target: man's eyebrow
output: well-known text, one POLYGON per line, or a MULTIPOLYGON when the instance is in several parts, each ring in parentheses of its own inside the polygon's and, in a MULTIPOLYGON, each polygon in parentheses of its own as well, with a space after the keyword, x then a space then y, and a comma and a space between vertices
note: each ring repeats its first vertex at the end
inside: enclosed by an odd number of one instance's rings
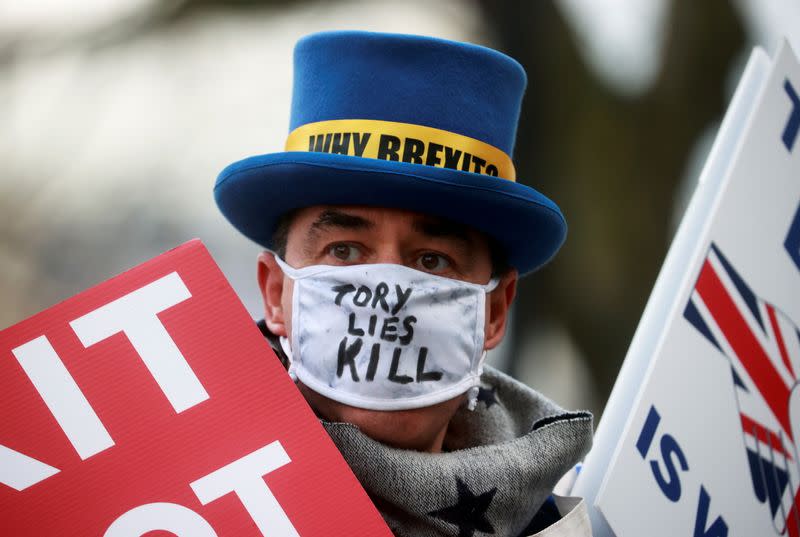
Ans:
POLYGON ((374 227, 374 223, 362 217, 344 212, 334 209, 328 209, 323 211, 311 225, 312 230, 316 231, 330 227, 354 230, 360 230, 369 229, 374 227))
POLYGON ((425 217, 415 219, 413 223, 413 229, 418 232, 430 237, 439 238, 448 238, 457 240, 467 245, 471 245, 473 241, 466 228, 462 225, 448 220, 436 218, 425 217))

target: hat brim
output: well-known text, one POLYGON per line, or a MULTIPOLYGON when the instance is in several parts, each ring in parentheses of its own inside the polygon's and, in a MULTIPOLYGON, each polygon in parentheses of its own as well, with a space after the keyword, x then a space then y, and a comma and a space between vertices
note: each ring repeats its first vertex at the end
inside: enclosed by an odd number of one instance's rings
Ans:
POLYGON ((280 216, 293 209, 318 205, 360 205, 406 209, 450 219, 482 231, 498 242, 505 252, 509 262, 521 274, 529 273, 546 263, 562 245, 567 231, 565 219, 556 204, 534 189, 511 181, 475 173, 409 163, 314 152, 282 152, 251 157, 231 164, 220 173, 215 186, 215 200, 224 215, 243 234, 265 247, 272 248, 272 237, 280 216))

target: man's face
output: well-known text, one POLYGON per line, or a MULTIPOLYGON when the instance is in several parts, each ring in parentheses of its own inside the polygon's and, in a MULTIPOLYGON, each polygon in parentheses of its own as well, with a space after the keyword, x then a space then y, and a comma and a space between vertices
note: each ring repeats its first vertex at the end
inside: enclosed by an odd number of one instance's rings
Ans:
MULTIPOLYGON (((489 244, 485 236, 476 230, 441 219, 405 210, 348 206, 315 206, 297 211, 288 228, 285 260, 289 265, 298 268, 313 265, 340 265, 386 263, 403 265, 437 275, 478 284, 486 284, 493 275, 489 244)), ((366 410, 342 404, 327 398, 298 383, 299 388, 319 416, 326 420, 353 423, 369 436, 392 446, 429 451, 439 451, 450 420, 463 401, 464 395, 432 406, 412 410, 388 411, 366 410)), ((290 339, 293 281, 284 275, 270 254, 266 252, 259 257, 259 282, 264 299, 266 325, 273 333, 290 339)), ((490 349, 498 345, 503 336, 509 306, 514 296, 517 274, 512 270, 501 276, 500 285, 488 295, 486 303, 485 348, 490 349)))

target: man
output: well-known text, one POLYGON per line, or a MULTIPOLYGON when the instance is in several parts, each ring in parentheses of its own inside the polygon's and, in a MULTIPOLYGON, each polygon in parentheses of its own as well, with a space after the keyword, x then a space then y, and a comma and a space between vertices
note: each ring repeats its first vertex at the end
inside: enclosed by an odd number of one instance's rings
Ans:
POLYGON ((258 280, 265 306, 263 329, 297 381, 297 385, 397 536, 548 535, 586 535, 589 530, 584 511, 550 495, 556 481, 587 453, 591 439, 591 416, 585 412, 569 413, 513 379, 484 366, 485 353, 502 341, 518 278, 547 262, 562 244, 567 228, 558 206, 537 191, 517 183, 511 157, 525 80, 523 68, 511 58, 484 47, 423 37, 359 32, 334 32, 311 35, 297 43, 290 133, 285 152, 247 158, 223 170, 214 192, 223 214, 244 234, 269 249, 258 257, 258 280))

